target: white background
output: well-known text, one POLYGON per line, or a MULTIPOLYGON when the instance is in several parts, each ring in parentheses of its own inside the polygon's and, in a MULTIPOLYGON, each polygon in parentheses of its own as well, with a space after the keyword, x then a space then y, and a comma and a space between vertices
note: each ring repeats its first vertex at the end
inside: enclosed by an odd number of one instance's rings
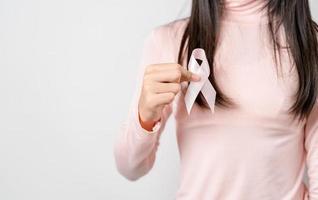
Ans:
MULTIPOLYGON (((160 0, 155 1, 145 0, 133 1, 103 0, 56 0, 52 1, 42 0, 0 0, 0 200, 7 200, 102 200, 124 200, 128 199, 149 200, 160 200, 173 199, 178 185, 179 158, 174 131, 174 125, 170 119, 162 136, 155 165, 151 172, 136 182, 129 182, 116 171, 112 148, 121 122, 125 119, 132 95, 143 42, 147 34, 154 27, 188 15, 190 4, 189 0, 160 0)), ((318 5, 317 1, 312 6, 314 16, 318 17, 318 5)))

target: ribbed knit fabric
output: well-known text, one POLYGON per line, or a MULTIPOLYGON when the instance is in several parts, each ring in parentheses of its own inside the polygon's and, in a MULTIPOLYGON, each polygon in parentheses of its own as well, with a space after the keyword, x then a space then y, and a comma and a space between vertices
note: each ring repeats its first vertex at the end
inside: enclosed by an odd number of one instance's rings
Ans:
POLYGON ((228 0, 225 5, 226 9, 222 21, 221 38, 215 57, 214 73, 218 85, 224 94, 232 99, 237 106, 232 108, 223 108, 216 106, 214 114, 196 104, 193 107, 190 115, 187 114, 184 102, 184 96, 187 89, 187 83, 182 83, 182 90, 176 97, 173 102, 165 107, 163 111, 161 121, 157 123, 152 132, 142 128, 138 119, 138 103, 144 69, 148 64, 163 63, 176 63, 182 34, 188 22, 188 18, 178 20, 156 27, 146 39, 140 65, 135 94, 126 121, 123 123, 114 146, 114 154, 118 170, 122 175, 131 180, 136 180, 149 172, 153 166, 158 148, 161 134, 176 134, 180 154, 181 166, 179 187, 175 199, 179 200, 318 200, 318 108, 317 103, 309 118, 299 123, 292 120, 292 115, 287 112, 295 100, 293 96, 297 90, 298 84, 298 78, 296 69, 291 63, 286 50, 282 50, 282 64, 281 68, 275 65, 267 29, 267 17, 256 8, 261 7, 262 1, 228 0), (169 117, 173 117, 176 127, 176 133, 165 132, 165 124, 169 117), (308 168, 309 188, 303 182, 306 163, 308 168))

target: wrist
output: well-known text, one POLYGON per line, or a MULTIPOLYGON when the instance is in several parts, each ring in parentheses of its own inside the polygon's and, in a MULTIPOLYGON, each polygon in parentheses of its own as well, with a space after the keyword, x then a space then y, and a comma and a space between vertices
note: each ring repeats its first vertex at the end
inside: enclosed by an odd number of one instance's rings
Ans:
POLYGON ((138 111, 138 116, 141 127, 148 131, 152 131, 154 126, 155 126, 155 124, 156 122, 151 120, 147 121, 148 120, 143 120, 141 117, 139 112, 138 111))

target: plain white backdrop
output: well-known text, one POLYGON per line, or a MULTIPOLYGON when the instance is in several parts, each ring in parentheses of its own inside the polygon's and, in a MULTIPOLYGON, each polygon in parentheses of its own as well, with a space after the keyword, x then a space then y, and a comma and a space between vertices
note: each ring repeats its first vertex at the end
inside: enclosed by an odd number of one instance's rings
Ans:
MULTIPOLYGON (((118 173, 115 166, 112 147, 121 122, 125 119, 133 92, 143 42, 146 36, 154 27, 188 15, 190 6, 190 0, 163 0, 157 1, 141 0, 137 1, 95 0, 57 0, 53 1, 43 0, 0 0, 0 200, 7 200, 118 200, 134 199, 143 200, 160 200, 173 199, 178 186, 179 170, 179 157, 175 137, 173 120, 169 120, 162 137, 155 164, 150 173, 135 182, 130 182, 118 173)), ((318 1, 312 2, 313 15, 318 18, 318 1)))

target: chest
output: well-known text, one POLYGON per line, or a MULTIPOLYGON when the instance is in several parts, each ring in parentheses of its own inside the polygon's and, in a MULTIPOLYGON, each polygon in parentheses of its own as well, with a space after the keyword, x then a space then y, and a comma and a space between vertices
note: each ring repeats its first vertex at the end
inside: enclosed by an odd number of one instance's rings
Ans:
MULTIPOLYGON (((213 72, 218 86, 223 93, 235 103, 236 107, 234 111, 239 114, 246 114, 252 117, 277 119, 279 115, 287 116, 288 110, 294 102, 298 86, 298 78, 296 66, 292 66, 287 50, 282 49, 281 52, 280 62, 275 64, 273 48, 270 42, 270 38, 265 27, 238 25, 229 25, 222 28, 221 35, 214 59, 213 72)), ((183 92, 177 99, 177 117, 183 116, 184 112, 184 107, 183 98, 188 86, 183 84, 183 92)), ((198 107, 198 105, 194 105, 193 109, 193 113, 200 115, 201 111, 198 107)), ((223 111, 217 109, 219 113, 223 111)))
MULTIPOLYGON (((293 66, 286 49, 282 49, 280 59, 279 56, 276 64, 275 61, 273 48, 271 44, 271 40, 266 27, 256 26, 232 25, 223 28, 218 49, 215 55, 215 61, 213 71, 218 85, 224 94, 233 100, 237 104, 239 109, 257 114, 270 115, 275 115, 281 112, 285 112, 294 101, 294 95, 298 86, 297 71, 296 66, 293 66)), ((275 56, 278 56, 277 51, 275 56)))

